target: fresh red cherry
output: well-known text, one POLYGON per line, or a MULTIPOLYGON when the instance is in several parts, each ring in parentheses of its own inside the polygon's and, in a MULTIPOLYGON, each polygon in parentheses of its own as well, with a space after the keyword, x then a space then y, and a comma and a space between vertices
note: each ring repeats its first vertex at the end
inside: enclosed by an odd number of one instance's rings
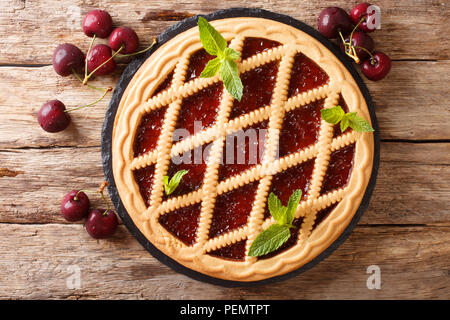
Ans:
POLYGON ((124 47, 121 51, 121 53, 130 54, 136 51, 138 46, 139 42, 138 36, 134 30, 128 27, 122 26, 124 27, 119 27, 113 30, 109 37, 109 45, 114 51, 118 51, 122 45, 124 47))
POLYGON ((324 36, 329 39, 334 39, 338 37, 340 31, 344 34, 351 32, 352 28, 352 24, 350 18, 346 12, 342 8, 334 7, 328 7, 323 10, 320 14, 318 20, 318 28, 320 33, 324 36))
POLYGON ((101 239, 109 237, 113 235, 117 229, 118 224, 118 220, 116 215, 114 211, 110 210, 105 211, 100 209, 92 209, 89 213, 86 223, 86 229, 90 236, 96 239, 101 239))
POLYGON ((53 67, 55 71, 58 75, 65 76, 72 74, 73 70, 80 73, 83 71, 85 58, 83 52, 77 47, 68 43, 58 45, 54 51, 52 59, 53 67))
POLYGON ((85 193, 81 191, 77 190, 72 190, 63 197, 61 204, 61 213, 64 218, 68 221, 73 222, 78 221, 84 218, 88 215, 89 211, 90 203, 89 199, 85 193))
MULTIPOLYGON (((351 42, 352 46, 362 47, 363 48, 367 50, 367 51, 364 50, 359 48, 355 48, 356 53, 358 57, 362 60, 369 56, 368 52, 366 51, 372 52, 374 48, 374 42, 372 38, 364 32, 360 31, 355 31, 352 36, 352 40, 351 42)), ((345 49, 342 41, 340 44, 341 51, 345 53, 345 49)), ((345 42, 350 42, 350 35, 349 35, 345 37, 345 42)))
POLYGON ((92 37, 95 35, 100 38, 107 38, 110 34, 113 28, 112 19, 109 13, 103 10, 96 9, 89 12, 85 17, 83 21, 82 26, 84 32, 88 37, 92 37))
POLYGON ((391 59, 385 54, 381 52, 373 52, 373 58, 369 58, 361 64, 361 69, 364 75, 370 80, 374 81, 378 81, 384 78, 389 72, 391 68, 391 59))
POLYGON ((368 10, 371 5, 372 4, 366 3, 361 3, 359 4, 358 4, 352 9, 350 13, 350 17, 353 23, 356 25, 360 22, 363 17, 365 17, 364 21, 361 22, 358 26, 359 29, 365 32, 372 32, 376 30, 373 26, 375 23, 375 11, 369 13, 368 10), (367 22, 368 18, 369 19, 373 20, 368 24, 367 22))
POLYGON ((112 51, 110 47, 104 44, 99 44, 92 47, 87 57, 87 67, 89 73, 93 72, 96 68, 102 65, 93 75, 99 76, 106 75, 111 73, 116 69, 116 64, 113 59, 112 59, 103 65, 102 64, 112 57, 112 51))
POLYGON ((70 121, 70 117, 66 110, 65 105, 61 101, 57 100, 50 100, 45 103, 40 109, 38 113, 37 119, 39 124, 45 131, 53 133, 61 131, 65 129, 69 125, 70 121))

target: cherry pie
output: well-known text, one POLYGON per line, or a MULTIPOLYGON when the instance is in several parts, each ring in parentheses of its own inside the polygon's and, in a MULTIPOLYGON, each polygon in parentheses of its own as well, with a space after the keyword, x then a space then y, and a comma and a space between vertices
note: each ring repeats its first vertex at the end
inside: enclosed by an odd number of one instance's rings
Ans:
POLYGON ((230 47, 242 53, 237 67, 244 87, 241 101, 235 100, 226 90, 218 75, 211 78, 199 78, 200 73, 212 57, 202 48, 197 27, 179 34, 158 48, 138 70, 122 96, 115 119, 112 143, 112 162, 114 179, 122 202, 134 223, 146 238, 163 253, 188 268, 215 278, 238 281, 256 281, 284 274, 302 266, 323 252, 346 228, 360 205, 372 171, 374 143, 373 133, 358 133, 349 128, 345 132, 321 119, 321 109, 341 105, 345 111, 354 111, 370 122, 367 104, 353 77, 337 58, 318 41, 304 32, 283 23, 268 19, 247 17, 214 20, 210 23, 225 37, 230 47), (248 257, 248 250, 259 233, 275 222, 267 208, 268 194, 273 191, 285 205, 295 189, 302 189, 303 196, 297 209, 289 240, 275 251, 260 257, 248 257), (167 196, 164 191, 163 176, 172 177, 178 170, 188 170, 175 192, 167 196), (245 143, 229 145, 230 137, 249 128, 258 133, 252 140, 244 139, 245 143), (256 145, 259 152, 255 157, 248 156, 256 145), (202 161, 178 161, 182 159, 193 159, 199 154, 202 161))

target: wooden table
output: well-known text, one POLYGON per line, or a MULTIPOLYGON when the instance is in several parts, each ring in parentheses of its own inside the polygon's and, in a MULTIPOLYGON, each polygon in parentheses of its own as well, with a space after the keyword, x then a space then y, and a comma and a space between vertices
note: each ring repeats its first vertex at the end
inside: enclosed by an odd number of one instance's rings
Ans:
MULTIPOLYGON (((64 194, 74 188, 94 188, 103 181, 100 147, 100 134, 108 98, 92 108, 72 114, 73 122, 67 130, 57 134, 46 134, 36 122, 36 112, 45 101, 57 98, 72 107, 96 100, 98 92, 86 89, 73 77, 61 78, 54 73, 50 62, 53 50, 59 43, 72 42, 86 51, 90 40, 82 32, 80 26, 85 13, 96 7, 108 10, 117 25, 127 25, 136 29, 143 46, 150 43, 152 38, 177 21, 192 15, 209 13, 219 9, 241 6, 258 7, 290 15, 315 27, 319 11, 332 2, 287 0, 221 1, 188 1, 153 0, 146 3, 127 1, 83 1, 51 0, 43 1, 3 0, 0 7, 0 154, 0 299, 49 298, 78 299, 110 298, 153 299, 260 299, 329 299, 450 298, 450 156, 450 112, 449 97, 450 39, 448 31, 450 12, 444 1, 376 1, 382 9, 382 28, 374 34, 376 47, 393 57, 392 71, 386 79, 377 83, 366 81, 375 102, 381 137, 381 161, 377 185, 369 208, 348 240, 328 258, 309 271, 285 282, 254 288, 226 288, 198 282, 173 271, 150 256, 122 225, 111 240, 97 241, 90 238, 81 223, 68 223, 60 216, 59 205, 64 194), (381 289, 368 289, 366 285, 369 265, 378 265, 381 271, 381 289)), ((100 86, 115 85, 123 69, 122 64, 115 74, 92 82, 100 86)), ((349 10, 356 1, 332 1, 337 5, 349 10)), ((102 206, 100 199, 93 199, 94 205, 102 206)))

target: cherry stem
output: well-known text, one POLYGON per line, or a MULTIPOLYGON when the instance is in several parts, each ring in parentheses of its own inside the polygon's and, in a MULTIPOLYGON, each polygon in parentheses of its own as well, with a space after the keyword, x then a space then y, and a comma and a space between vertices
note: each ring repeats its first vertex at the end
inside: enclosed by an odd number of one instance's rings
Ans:
POLYGON ((107 187, 109 185, 107 181, 104 181, 100 186, 98 190, 86 189, 82 189, 77 192, 73 199, 76 201, 78 201, 78 199, 79 193, 83 192, 98 193, 100 194, 107 207, 107 208, 103 213, 103 215, 107 215, 105 214, 110 210, 110 206, 103 192, 106 186, 107 187))
MULTIPOLYGON (((86 86, 90 88, 98 91, 102 91, 102 92, 106 89, 104 88, 96 87, 92 85, 86 84, 86 86)), ((72 71, 75 77, 81 82, 83 82, 83 80, 79 74, 73 69, 72 70, 72 71)))
POLYGON ((354 46, 354 48, 363 50, 364 51, 370 56, 371 60, 375 59, 374 58, 371 52, 365 48, 363 47, 358 46, 354 46))
MULTIPOLYGON (((361 62, 360 61, 359 57, 357 55, 353 45, 349 42, 347 43, 344 38, 340 30, 339 33, 339 34, 341 38, 344 45, 344 50, 346 54, 347 55, 353 59, 357 63, 361 62)), ((351 37, 350 40, 351 41, 351 37)))
POLYGON ((356 47, 352 45, 352 38, 354 33, 357 29, 360 24, 367 18, 363 16, 353 29, 351 33, 350 32, 349 42, 345 42, 345 40, 340 30, 339 34, 344 45, 344 50, 346 54, 350 57, 358 64, 360 63, 360 60, 356 52, 355 48, 356 47))
POLYGON ((83 81, 83 84, 86 85, 88 81, 96 71, 102 67, 104 65, 113 59, 116 55, 120 53, 120 51, 124 49, 124 48, 123 44, 110 58, 105 61, 86 76, 85 77, 83 81))
POLYGON ((138 55, 147 51, 151 49, 157 42, 156 36, 155 38, 154 36, 152 44, 148 47, 140 51, 129 54, 121 54, 118 56, 119 58, 132 56, 137 55, 138 55))
POLYGON ((109 185, 108 182, 104 181, 101 185, 98 191, 103 199, 107 207, 108 208, 104 211, 103 215, 106 215, 109 210, 110 210, 110 206, 105 197, 103 192, 106 186, 107 187, 109 185))
MULTIPOLYGON (((94 34, 90 44, 88 50, 85 60, 85 72, 84 76, 86 79, 87 75, 87 57, 88 57, 94 42, 96 38, 96 35, 94 34)), ((83 83, 84 85, 84 82, 83 83)))
POLYGON ((81 106, 65 110, 64 112, 70 112, 84 108, 89 107, 99 102, 105 97, 108 92, 112 91, 112 87, 107 87, 109 88, 106 88, 103 94, 100 98, 93 102, 86 105, 81 106))
POLYGON ((78 201, 78 197, 81 192, 86 192, 95 193, 99 192, 94 190, 88 189, 80 189, 76 194, 73 199, 76 201, 78 201))

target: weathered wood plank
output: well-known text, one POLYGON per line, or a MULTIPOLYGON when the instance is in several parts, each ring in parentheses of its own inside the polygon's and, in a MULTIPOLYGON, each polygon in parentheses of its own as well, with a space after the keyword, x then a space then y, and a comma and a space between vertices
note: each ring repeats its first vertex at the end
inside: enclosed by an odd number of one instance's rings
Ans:
MULTIPOLYGON (((0 67, 0 85, 3 89, 0 99, 0 148, 44 147, 51 146, 100 146, 100 132, 110 95, 98 104, 88 109, 80 110, 71 114, 73 122, 65 131, 55 134, 45 133, 36 122, 36 114, 43 103, 48 100, 59 99, 65 103, 68 108, 95 101, 102 93, 83 87, 80 82, 73 77, 62 78, 56 75, 51 66, 33 68, 0 67)), ((417 140, 450 138, 450 105, 448 101, 450 76, 447 72, 450 68, 450 61, 430 62, 394 62, 391 74, 383 81, 376 83, 369 81, 368 85, 374 99, 379 120, 381 138, 386 139, 408 139, 417 140)), ((123 65, 114 75, 93 81, 95 85, 106 87, 115 85, 122 70, 123 65)))
MULTIPOLYGON (((222 1, 209 1, 193 0, 180 2, 159 0, 148 2, 134 3, 131 9, 128 0, 113 1, 102 0, 87 4, 83 1, 56 0, 44 1, 7 0, 1 2, 0 17, 0 28, 3 32, 0 41, 0 64, 51 64, 51 52, 57 44, 65 42, 75 43, 86 51, 89 41, 81 30, 81 24, 85 14, 91 9, 102 8, 110 12, 116 25, 128 25, 136 30, 143 43, 149 43, 152 37, 158 34, 178 20, 197 14, 206 14, 221 9, 246 6, 270 10, 290 15, 316 28, 318 15, 323 8, 330 5, 340 6, 349 11, 352 5, 345 1, 336 1, 332 4, 317 0, 311 1, 297 1, 283 0, 275 2, 270 0, 258 0, 244 3, 238 0, 222 1)), ((450 14, 445 2, 431 1, 417 1, 406 4, 387 0, 381 0, 376 2, 382 11, 382 26, 374 36, 377 48, 388 53, 395 59, 449 59, 450 40, 446 29, 450 14)))
MULTIPOLYGON (((0 222, 15 223, 65 223, 59 213, 60 202, 65 193, 74 188, 95 188, 104 180, 99 147, 88 148, 62 148, 3 150, 0 152, 0 177, 0 222)), ((448 203, 450 172, 449 160, 450 143, 427 143, 423 144, 403 143, 382 143, 381 160, 377 184, 369 208, 363 216, 361 224, 430 224, 450 222, 450 210, 448 203)), ((99 197, 93 196, 95 206, 104 206, 99 197)))
POLYGON ((450 299, 449 259, 450 255, 450 227, 357 227, 347 241, 329 257, 307 272, 284 282, 251 288, 226 288, 198 282, 178 273, 163 265, 148 254, 126 230, 123 226, 112 240, 95 241, 88 236, 81 225, 28 225, 0 224, 0 233, 10 235, 0 238, 0 264, 2 271, 0 275, 0 298, 31 299, 61 298, 78 299, 284 299, 450 299), (372 265, 380 266, 381 273, 381 289, 369 290, 366 285, 368 277, 367 268, 372 265), (81 287, 74 288, 78 271, 81 287))

